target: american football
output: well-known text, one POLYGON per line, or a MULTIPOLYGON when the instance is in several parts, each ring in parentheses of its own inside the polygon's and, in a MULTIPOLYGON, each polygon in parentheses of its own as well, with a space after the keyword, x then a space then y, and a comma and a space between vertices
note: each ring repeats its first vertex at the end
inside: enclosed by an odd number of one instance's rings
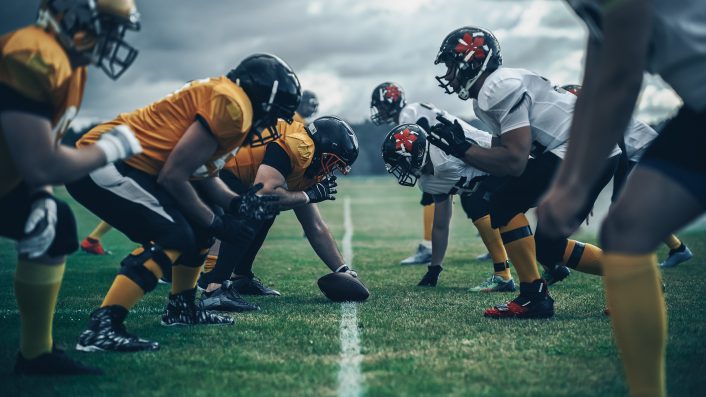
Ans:
POLYGON ((703 0, 263 0, 259 1, 91 0, 4 0, 0 7, 0 395, 13 397, 270 396, 472 396, 633 397, 702 396, 706 387, 706 282, 706 110, 706 7, 703 0))

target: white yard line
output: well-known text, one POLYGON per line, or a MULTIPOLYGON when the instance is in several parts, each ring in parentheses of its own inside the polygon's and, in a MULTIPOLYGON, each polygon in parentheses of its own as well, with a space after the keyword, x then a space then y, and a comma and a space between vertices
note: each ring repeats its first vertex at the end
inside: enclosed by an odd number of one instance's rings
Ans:
MULTIPOLYGON (((337 396, 356 397, 363 395, 363 377, 361 369, 362 356, 360 352, 360 344, 358 332, 357 307, 358 304, 353 302, 346 302, 341 304, 341 317, 340 330, 341 352, 339 364, 337 396)), ((353 226, 351 215, 350 197, 344 197, 344 234, 342 243, 344 259, 349 266, 352 266, 353 253, 352 248, 353 226)))

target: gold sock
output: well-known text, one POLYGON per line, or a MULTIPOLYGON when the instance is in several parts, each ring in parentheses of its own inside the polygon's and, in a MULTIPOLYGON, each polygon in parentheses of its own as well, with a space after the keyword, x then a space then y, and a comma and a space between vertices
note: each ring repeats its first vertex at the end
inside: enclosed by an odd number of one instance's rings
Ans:
POLYGON ((602 250, 596 246, 589 244, 579 242, 575 240, 568 240, 563 257, 563 263, 567 266, 581 272, 596 275, 603 275, 601 259, 602 250))
POLYGON ((203 273, 207 273, 213 270, 216 264, 218 257, 217 255, 208 255, 204 263, 203 269, 203 273))
POLYGON ((682 243, 678 237, 676 235, 672 234, 665 241, 664 239, 664 243, 668 246, 671 251, 680 247, 682 243))
POLYGON ((112 229, 112 227, 107 223, 103 221, 102 220, 88 236, 90 238, 96 240, 100 240, 101 237, 106 233, 112 229))
POLYGON ((117 275, 112 284, 101 305, 103 307, 114 305, 121 306, 129 310, 144 296, 144 290, 137 284, 126 276, 121 274, 117 275))
POLYGON ((27 359, 32 359, 42 354, 51 352, 53 344, 52 333, 52 327, 54 312, 66 263, 48 265, 27 260, 19 260, 17 265, 14 284, 17 303, 20 314, 21 325, 20 350, 23 357, 27 359))
POLYGON ((485 246, 490 254, 493 263, 505 263, 508 259, 507 254, 498 229, 493 229, 491 225, 490 215, 487 215, 473 221, 473 222, 477 229, 485 246))
POLYGON ((602 256, 606 296, 611 313, 615 340, 620 351, 631 396, 666 396, 665 377, 665 352, 667 333, 667 322, 666 309, 655 255, 624 255, 607 253, 602 256))
POLYGON ((531 233, 528 221, 524 214, 520 213, 513 218, 508 224, 499 228, 504 243, 505 249, 516 270, 520 282, 532 282, 540 278, 536 263, 536 250, 534 237, 531 233))
POLYGON ((435 208, 434 204, 430 204, 423 207, 423 216, 424 230, 424 234, 423 238, 427 241, 431 241, 434 215, 434 208, 435 208))
POLYGON ((195 287, 201 272, 201 266, 197 267, 192 267, 177 265, 172 267, 172 283, 171 294, 175 295, 181 292, 192 289, 195 287))

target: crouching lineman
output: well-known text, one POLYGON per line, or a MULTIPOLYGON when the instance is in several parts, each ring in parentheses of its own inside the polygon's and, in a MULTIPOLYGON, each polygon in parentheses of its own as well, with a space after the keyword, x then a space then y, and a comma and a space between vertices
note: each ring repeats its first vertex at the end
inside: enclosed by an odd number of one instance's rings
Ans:
POLYGON ((148 292, 153 290, 165 272, 170 271, 172 275, 171 293, 162 317, 162 324, 167 326, 198 324, 233 324, 231 317, 210 313, 195 305, 195 288, 205 254, 212 243, 212 236, 232 243, 253 233, 235 214, 241 212, 247 215, 267 215, 269 207, 252 192, 244 197, 233 194, 215 174, 241 145, 260 145, 278 136, 274 124, 278 118, 291 119, 300 99, 299 82, 290 67, 273 55, 257 54, 247 58, 225 76, 194 81, 157 102, 132 112, 119 115, 115 120, 98 126, 83 136, 76 144, 81 147, 92 143, 116 125, 127 124, 134 130, 145 152, 126 161, 102 168, 67 187, 73 197, 99 217, 142 246, 123 259, 120 271, 99 308, 92 312, 88 328, 80 335, 76 349, 84 351, 134 351, 159 349, 159 344, 127 333, 124 322, 129 310, 148 292), (225 216, 212 209, 214 205, 227 210, 225 216))
POLYGON ((14 370, 19 375, 65 375, 94 374, 102 372, 72 360, 53 344, 52 321, 65 266, 66 256, 76 250, 78 245, 75 219, 68 205, 53 197, 50 186, 79 178, 100 167, 140 152, 140 145, 128 128, 115 126, 92 145, 76 149, 58 145, 59 140, 77 112, 81 102, 86 78, 86 66, 92 64, 102 69, 113 79, 119 77, 134 61, 137 51, 123 40, 126 30, 139 30, 139 17, 132 0, 74 1, 46 1, 41 2, 37 23, 6 34, 0 40, 0 236, 18 240, 18 260, 15 278, 15 291, 21 322, 20 349, 14 370), (117 58, 117 47, 127 55, 123 58, 117 58))
MULTIPOLYGON (((540 223, 534 237, 524 213, 534 207, 547 188, 566 150, 575 96, 563 90, 556 90, 545 78, 523 69, 503 68, 499 44, 491 32, 477 27, 464 27, 451 32, 443 41, 435 62, 444 64, 447 68, 445 76, 437 76, 438 81, 448 94, 457 93, 462 100, 474 98, 474 113, 487 124, 497 139, 497 143, 489 149, 467 141, 460 125, 446 121, 433 127, 428 138, 431 144, 477 168, 486 171, 495 177, 511 176, 505 182, 491 192, 490 205, 490 218, 493 227, 499 227, 507 253, 520 278, 520 295, 512 301, 486 310, 485 315, 491 317, 543 318, 554 315, 553 299, 549 296, 546 283, 538 273, 536 259, 550 268, 560 264, 572 264, 577 270, 594 274, 601 274, 599 259, 601 250, 597 247, 561 237, 549 238, 542 232, 540 223)), ((601 169, 601 178, 589 188, 592 200, 582 210, 581 215, 586 218, 596 197, 612 177, 620 151, 616 146, 610 157, 597 162, 597 168, 601 169)))
MULTIPOLYGON (((307 126, 297 122, 289 124, 282 120, 276 125, 282 136, 263 147, 245 147, 227 164, 221 176, 231 189, 242 191, 252 184, 264 184, 261 192, 279 197, 277 202, 280 210, 293 209, 312 247, 322 261, 334 272, 354 272, 346 265, 328 228, 318 209, 317 203, 327 200, 334 200, 337 192, 335 170, 346 176, 357 157, 359 149, 356 134, 346 122, 335 117, 320 117, 307 126)), ((214 270, 203 275, 198 283, 206 290, 202 298, 205 307, 215 310, 232 311, 254 310, 258 308, 241 299, 238 294, 251 295, 280 295, 279 292, 265 286, 252 272, 254 259, 274 222, 273 218, 262 221, 254 220, 247 222, 255 231, 254 238, 241 240, 233 244, 225 241, 221 243, 218 259, 214 270)))

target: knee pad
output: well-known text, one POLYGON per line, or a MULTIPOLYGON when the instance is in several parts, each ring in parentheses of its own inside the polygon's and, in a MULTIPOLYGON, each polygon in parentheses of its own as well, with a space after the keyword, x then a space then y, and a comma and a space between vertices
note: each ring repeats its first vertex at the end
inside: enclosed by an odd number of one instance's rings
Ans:
POLYGON ((57 208, 57 213, 56 234, 53 241, 46 253, 51 257, 63 256, 75 252, 78 248, 78 238, 76 222, 75 218, 69 206, 64 202, 60 200, 56 200, 57 208))
POLYGON ((420 201, 420 205, 425 206, 426 206, 430 205, 434 203, 433 197, 431 194, 427 193, 423 193, 421 198, 420 201))
POLYGON ((162 248, 154 244, 149 244, 135 250, 121 261, 121 267, 118 273, 127 277, 133 281, 146 292, 152 291, 156 287, 158 280, 154 273, 153 273, 143 265, 152 258, 161 268, 165 276, 171 275, 171 271, 172 261, 165 253, 162 248))
POLYGON ((208 255, 209 249, 208 247, 201 249, 194 253, 185 253, 179 256, 179 258, 175 261, 174 265, 178 265, 188 267, 192 267, 194 268, 202 266, 208 255))
POLYGON ((535 235, 537 260, 544 266, 550 269, 552 269, 563 260, 563 256, 567 243, 567 238, 551 239, 544 236, 540 229, 535 235))
POLYGON ((473 222, 489 214, 489 202, 484 198, 485 192, 476 192, 471 194, 465 194, 461 195, 461 203, 462 207, 468 218, 470 218, 473 222))

